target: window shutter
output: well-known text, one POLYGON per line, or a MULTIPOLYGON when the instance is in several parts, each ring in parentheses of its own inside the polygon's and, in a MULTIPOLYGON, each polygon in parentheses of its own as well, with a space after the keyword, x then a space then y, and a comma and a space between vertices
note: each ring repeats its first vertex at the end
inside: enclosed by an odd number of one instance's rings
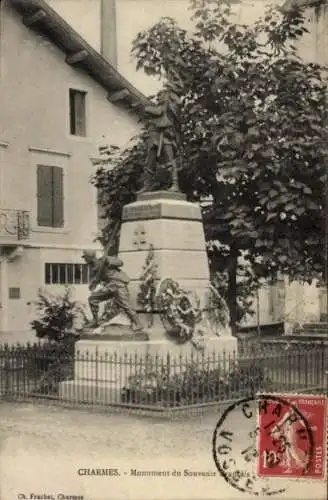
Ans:
POLYGON ((69 89, 69 104, 70 126, 70 133, 73 135, 84 137, 86 136, 86 92, 72 89, 69 89))
POLYGON ((86 137, 86 121, 85 98, 85 93, 83 92, 76 92, 75 95, 75 119, 76 131, 76 135, 84 137, 85 135, 86 137))
POLYGON ((52 167, 46 166, 38 166, 37 169, 37 222, 39 226, 52 226, 52 167))
POLYGON ((53 227, 62 227, 64 224, 64 204, 63 181, 63 169, 59 167, 52 167, 53 177, 53 189, 52 193, 53 195, 53 227))

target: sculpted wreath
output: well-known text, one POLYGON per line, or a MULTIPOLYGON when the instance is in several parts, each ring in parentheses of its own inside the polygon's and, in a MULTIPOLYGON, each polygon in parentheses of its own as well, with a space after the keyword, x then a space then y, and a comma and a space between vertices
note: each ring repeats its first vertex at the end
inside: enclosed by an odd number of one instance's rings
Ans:
POLYGON ((158 286, 156 297, 156 301, 160 316, 167 333, 171 339, 178 343, 182 344, 192 339, 196 324, 200 321, 202 314, 197 300, 193 299, 191 292, 185 290, 176 282, 170 278, 165 278, 158 286))

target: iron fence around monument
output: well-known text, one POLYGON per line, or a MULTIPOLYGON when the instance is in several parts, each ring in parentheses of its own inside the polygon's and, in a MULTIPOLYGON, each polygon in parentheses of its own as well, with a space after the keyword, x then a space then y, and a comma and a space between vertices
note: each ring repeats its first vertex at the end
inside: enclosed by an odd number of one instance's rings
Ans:
POLYGON ((199 350, 189 357, 124 355, 120 354, 76 352, 71 348, 46 344, 38 344, 23 346, 0 346, 0 400, 27 401, 49 400, 77 405, 101 406, 137 409, 147 409, 154 412, 202 407, 229 402, 254 395, 258 391, 286 393, 328 393, 328 344, 323 342, 313 343, 281 343, 240 342, 238 351, 228 355, 215 353, 202 354, 199 350))

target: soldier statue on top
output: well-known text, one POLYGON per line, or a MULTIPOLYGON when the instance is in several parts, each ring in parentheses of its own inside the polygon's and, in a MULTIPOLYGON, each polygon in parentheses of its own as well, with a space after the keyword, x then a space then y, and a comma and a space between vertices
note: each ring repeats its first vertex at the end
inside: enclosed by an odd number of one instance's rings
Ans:
POLYGON ((105 301, 111 300, 114 306, 118 311, 123 310, 130 320, 134 331, 139 332, 143 332, 143 327, 140 322, 137 314, 130 304, 130 297, 128 288, 128 284, 130 280, 126 273, 122 271, 123 261, 119 258, 105 255, 98 260, 94 251, 84 251, 83 256, 86 262, 90 267, 90 281, 89 288, 91 292, 88 301, 93 318, 93 322, 89 326, 95 328, 99 326, 99 304, 105 301))
POLYGON ((147 129, 148 133, 147 142, 147 156, 143 176, 143 186, 139 193, 154 190, 154 176, 157 171, 158 165, 162 165, 170 170, 171 178, 171 186, 169 190, 175 192, 179 192, 177 156, 180 143, 180 105, 178 96, 179 86, 175 83, 169 82, 164 90, 158 94, 158 103, 144 108, 148 124, 147 129))

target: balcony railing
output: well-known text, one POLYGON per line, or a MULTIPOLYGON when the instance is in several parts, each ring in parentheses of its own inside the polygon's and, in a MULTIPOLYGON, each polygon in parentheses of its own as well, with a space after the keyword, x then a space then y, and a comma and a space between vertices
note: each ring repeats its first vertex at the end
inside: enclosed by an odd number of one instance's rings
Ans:
POLYGON ((29 238, 30 230, 30 216, 29 212, 24 210, 10 209, 6 209, 0 208, 0 242, 10 243, 27 239, 29 238))

